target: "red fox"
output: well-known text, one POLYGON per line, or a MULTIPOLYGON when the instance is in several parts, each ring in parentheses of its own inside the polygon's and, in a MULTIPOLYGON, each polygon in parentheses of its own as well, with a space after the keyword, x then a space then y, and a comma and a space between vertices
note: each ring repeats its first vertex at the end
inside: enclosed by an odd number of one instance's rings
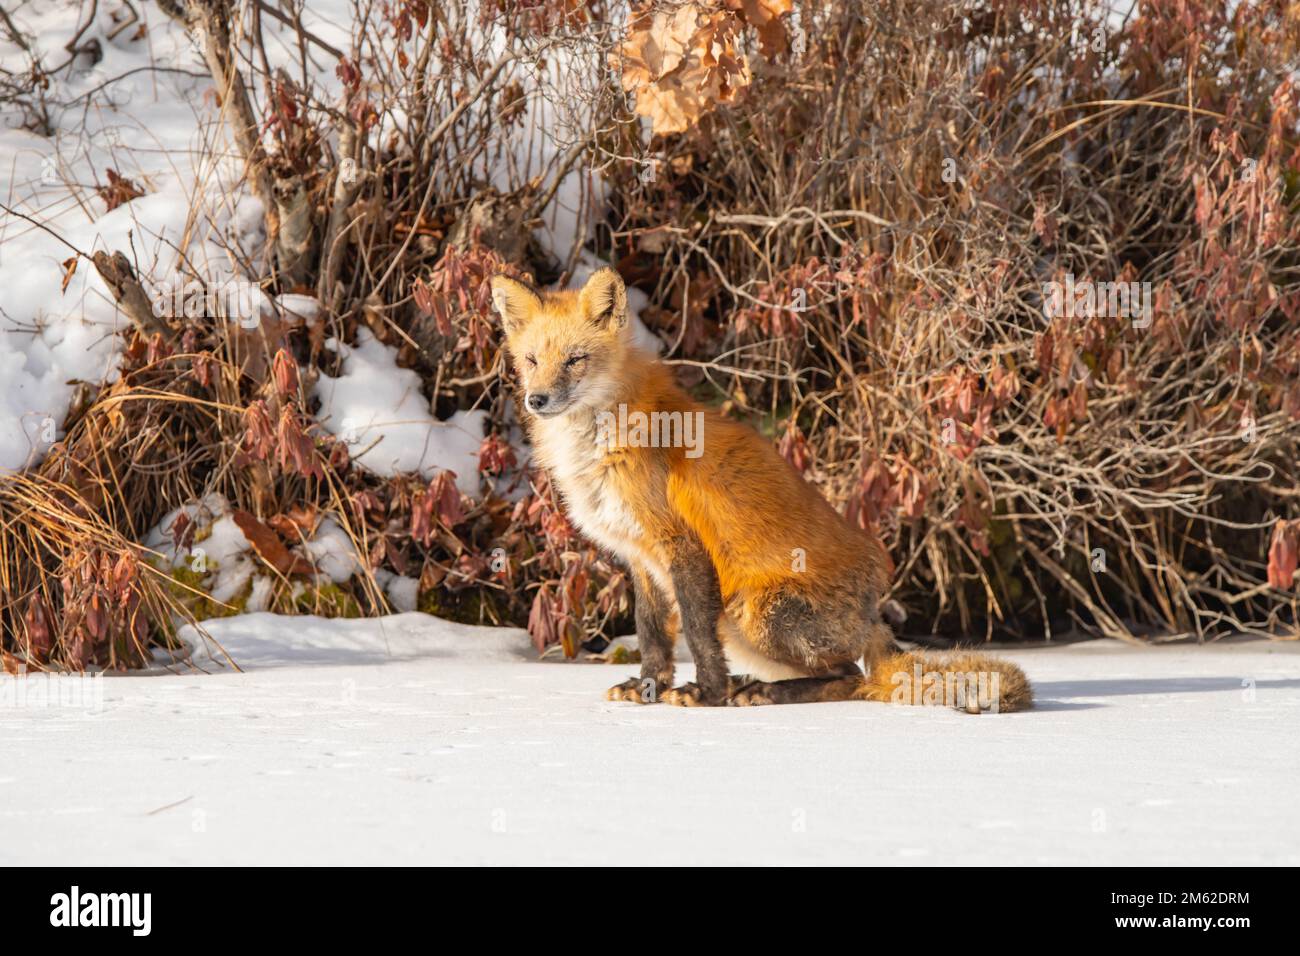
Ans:
POLYGON ((520 381, 535 454, 556 485, 577 528, 629 566, 635 590, 635 620, 641 656, 641 675, 609 689, 608 699, 692 706, 771 704, 855 699, 954 704, 968 710, 1018 711, 1031 705, 1031 687, 1020 669, 1010 662, 979 654, 940 656, 895 653, 891 632, 877 609, 891 577, 889 557, 877 537, 852 526, 757 433, 695 402, 676 385, 668 367, 632 341, 624 282, 607 267, 595 273, 580 291, 545 292, 503 275, 492 278, 492 295, 520 381), (695 661, 696 681, 674 687, 673 644, 680 632, 695 661))

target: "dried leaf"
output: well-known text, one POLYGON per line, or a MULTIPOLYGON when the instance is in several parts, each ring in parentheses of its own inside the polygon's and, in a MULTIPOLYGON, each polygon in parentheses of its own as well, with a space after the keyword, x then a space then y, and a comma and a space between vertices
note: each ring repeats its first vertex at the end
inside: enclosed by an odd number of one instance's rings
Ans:
POLYGON ((273 360, 273 377, 278 393, 283 400, 298 396, 300 385, 299 368, 297 363, 284 348, 277 350, 273 360))
POLYGON ((1300 519, 1289 521, 1280 518, 1275 525, 1268 554, 1268 581, 1270 586, 1284 590, 1292 587, 1297 568, 1300 564, 1300 519))
POLYGON ((752 79, 745 56, 736 47, 740 24, 734 13, 709 8, 701 3, 689 3, 670 11, 660 10, 635 18, 617 55, 611 57, 611 63, 622 70, 621 84, 626 91, 636 93, 636 112, 651 119, 655 135, 685 131, 719 103, 731 101, 752 79))
POLYGON ((44 601, 39 594, 33 593, 28 600, 28 606, 23 618, 24 628, 28 650, 33 660, 40 664, 46 663, 54 643, 54 633, 49 612, 44 601))
POLYGON ((61 293, 65 292, 70 282, 76 271, 79 260, 77 256, 73 256, 63 261, 62 266, 64 271, 61 286, 61 293))
POLYGON ((250 513, 240 510, 233 510, 231 516, 257 554, 270 566, 283 576, 314 573, 314 567, 303 558, 290 552, 273 530, 250 513))
POLYGON ((449 530, 464 521, 464 512, 459 491, 456 487, 454 473, 443 469, 430 484, 428 496, 436 505, 436 513, 443 526, 449 530))
POLYGON ((790 13, 793 9, 793 0, 726 0, 726 6, 733 11, 740 11, 750 26, 754 27, 758 34, 763 55, 769 58, 785 52, 788 48, 788 42, 784 25, 780 21, 781 16, 790 13))
POLYGON ((529 614, 528 631, 535 648, 541 653, 548 646, 559 642, 560 638, 558 612, 548 586, 544 583, 537 591, 529 614))
POLYGON ((96 191, 99 197, 104 201, 108 211, 112 211, 125 203, 144 195, 144 190, 130 179, 122 176, 112 168, 106 169, 107 185, 99 186, 96 191))

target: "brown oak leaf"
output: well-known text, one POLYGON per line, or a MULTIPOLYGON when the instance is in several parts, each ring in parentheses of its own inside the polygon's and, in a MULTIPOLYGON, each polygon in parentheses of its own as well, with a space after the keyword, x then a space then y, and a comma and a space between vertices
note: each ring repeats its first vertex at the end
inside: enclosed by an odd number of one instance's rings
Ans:
POLYGON ((263 560, 280 574, 286 576, 294 574, 312 574, 315 570, 311 563, 287 549, 275 531, 246 511, 234 510, 230 515, 252 547, 263 560))

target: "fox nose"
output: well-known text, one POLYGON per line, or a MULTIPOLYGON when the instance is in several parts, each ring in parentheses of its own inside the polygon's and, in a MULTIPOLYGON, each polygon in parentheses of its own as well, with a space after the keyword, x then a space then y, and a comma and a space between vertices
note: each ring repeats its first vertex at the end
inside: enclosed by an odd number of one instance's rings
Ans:
POLYGON ((527 396, 526 403, 529 410, 535 412, 540 411, 546 407, 549 401, 549 396, 544 393, 533 393, 527 396))

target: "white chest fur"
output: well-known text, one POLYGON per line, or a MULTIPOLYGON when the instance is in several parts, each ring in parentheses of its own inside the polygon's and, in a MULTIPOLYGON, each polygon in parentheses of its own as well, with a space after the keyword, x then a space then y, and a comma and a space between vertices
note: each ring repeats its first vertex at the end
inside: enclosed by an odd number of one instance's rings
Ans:
POLYGON ((590 539, 627 561, 640 556, 638 543, 644 532, 634 514, 620 493, 616 463, 598 442, 594 419, 566 415, 537 421, 533 434, 539 458, 548 471, 564 502, 569 519, 590 539))

